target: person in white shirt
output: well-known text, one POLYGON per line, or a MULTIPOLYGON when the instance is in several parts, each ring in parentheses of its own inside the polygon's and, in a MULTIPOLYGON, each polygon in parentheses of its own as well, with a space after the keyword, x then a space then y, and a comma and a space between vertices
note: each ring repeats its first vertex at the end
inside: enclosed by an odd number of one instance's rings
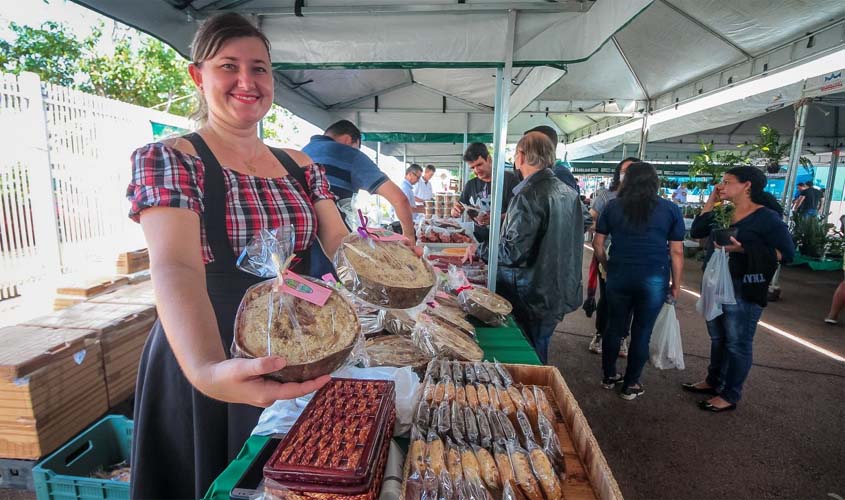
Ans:
POLYGON ((435 165, 426 165, 423 175, 414 187, 415 200, 417 204, 424 204, 425 201, 433 199, 434 195, 433 187, 431 180, 435 173, 436 169, 435 165))
POLYGON ((679 204, 683 204, 687 203, 687 188, 685 184, 681 184, 674 192, 672 196, 672 201, 679 204))
POLYGON ((423 170, 418 164, 412 164, 406 168, 405 177, 400 187, 407 198, 412 207, 413 216, 415 221, 419 220, 425 208, 416 206, 415 205, 414 185, 418 184, 423 174, 423 170))

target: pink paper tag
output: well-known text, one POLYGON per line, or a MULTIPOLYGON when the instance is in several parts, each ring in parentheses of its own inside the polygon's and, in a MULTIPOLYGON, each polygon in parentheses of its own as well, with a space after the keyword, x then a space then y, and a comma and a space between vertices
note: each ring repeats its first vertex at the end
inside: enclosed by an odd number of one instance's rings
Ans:
POLYGON ((405 236, 386 229, 378 229, 368 228, 367 230, 370 237, 375 240, 383 242, 398 241, 404 241, 408 239, 405 236))
POLYGON ((283 274, 283 283, 282 288, 284 292, 295 297, 300 298, 321 307, 325 305, 333 290, 306 280, 297 274, 287 270, 283 274))
POLYGON ((334 284, 338 283, 334 277, 331 273, 327 273, 322 276, 322 280, 328 283, 334 284))

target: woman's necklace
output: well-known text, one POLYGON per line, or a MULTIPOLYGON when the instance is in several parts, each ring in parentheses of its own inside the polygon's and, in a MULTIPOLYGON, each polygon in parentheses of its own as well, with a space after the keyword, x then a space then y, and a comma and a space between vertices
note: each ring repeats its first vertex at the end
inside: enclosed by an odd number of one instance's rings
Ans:
MULTIPOLYGON (((263 144, 259 139, 255 146, 252 154, 250 158, 241 160, 243 165, 251 174, 255 175, 257 172, 257 168, 254 163, 258 158, 261 152, 263 144)), ((224 142, 220 136, 210 127, 206 129, 209 130, 221 144, 223 147, 224 142)))

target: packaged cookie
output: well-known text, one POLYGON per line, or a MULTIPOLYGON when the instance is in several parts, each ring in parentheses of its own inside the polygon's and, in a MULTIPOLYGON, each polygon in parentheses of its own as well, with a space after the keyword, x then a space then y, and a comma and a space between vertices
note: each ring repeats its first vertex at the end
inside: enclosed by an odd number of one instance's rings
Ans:
POLYGON ((494 366, 502 381, 505 386, 510 386, 514 384, 513 378, 507 369, 500 363, 496 360, 494 360, 494 366))
POLYGON ((496 389, 498 393, 501 409, 505 414, 509 416, 515 413, 517 408, 512 400, 510 395, 508 391, 499 385, 496 389))
POLYGON ((521 391, 524 401, 525 401, 526 413, 534 429, 538 429, 537 418, 538 411, 533 389, 529 386, 523 386, 521 391))
POLYGON ((555 422, 556 420, 555 414, 553 409, 547 398, 545 393, 540 386, 534 386, 534 395, 538 410, 538 413, 542 414, 546 417, 549 422, 555 422))
POLYGON ((566 466, 562 448, 557 434, 552 423, 544 417, 541 413, 538 418, 538 429, 541 437, 541 441, 542 448, 551 462, 561 482, 565 481, 566 477, 566 466))
POLYGON ((513 481, 509 481, 503 488, 502 500, 526 500, 526 497, 522 493, 517 485, 513 481))
POLYGON ((452 402, 451 409, 451 434, 457 443, 464 443, 466 438, 466 427, 463 413, 461 409, 462 407, 456 402, 452 402))
POLYGON ((476 389, 479 405, 480 407, 489 408, 490 404, 490 397, 487 388, 488 387, 483 384, 476 385, 476 389))
POLYGON ((543 450, 533 441, 529 441, 527 448, 531 466, 535 477, 536 477, 547 500, 561 500, 563 496, 562 486, 558 476, 551 462, 543 450))
POLYGON ((363 227, 357 232, 351 233, 344 238, 335 255, 334 261, 338 276, 345 288, 367 303, 380 307, 395 309, 407 309, 412 308, 424 302, 429 294, 433 294, 436 282, 436 275, 430 263, 418 255, 403 242, 394 240, 394 234, 384 230, 363 227))
POLYGON ((503 430, 501 422, 498 416, 498 412, 495 410, 487 410, 486 413, 490 426, 492 438, 495 443, 499 443, 504 444, 506 441, 505 431, 503 430))
POLYGON ((446 436, 450 431, 452 427, 451 422, 451 412, 449 403, 450 402, 443 400, 438 407, 438 425, 437 429, 438 433, 442 436, 446 436))
POLYGON ((435 386, 432 399, 432 404, 438 405, 445 400, 446 387, 446 383, 441 379, 435 386))
POLYGON ((491 378, 487 371, 484 367, 481 362, 474 362, 473 366, 478 382, 482 384, 487 384, 491 383, 491 378))
POLYGON ((429 403, 433 401, 436 384, 430 375, 426 375, 423 385, 421 399, 429 403))
POLYGON ((514 440, 507 442, 507 450, 513 467, 514 475, 517 484, 525 495, 530 500, 544 500, 542 490, 532 470, 529 454, 514 440))
POLYGON ((479 462, 472 448, 468 445, 464 444, 459 447, 461 454, 461 462, 463 469, 464 478, 468 481, 481 478, 481 470, 479 462))
POLYGON ((494 412, 496 417, 500 424, 506 441, 517 441, 517 436, 516 431, 508 416, 502 411, 497 411, 499 412, 494 412))
POLYGON ((517 411, 526 411, 526 404, 522 395, 521 391, 511 384, 506 390, 517 411))
POLYGON ((508 451, 504 444, 500 443, 495 443, 493 446, 493 453, 500 479, 500 484, 505 485, 509 482, 514 480, 514 471, 508 451))
POLYGON ((427 430, 430 424, 430 407, 428 403, 424 399, 420 401, 415 414, 415 425, 422 429, 427 430))
POLYGON ((501 489, 500 479, 498 469, 493 455, 485 448, 478 446, 473 446, 472 449, 477 459, 477 463, 479 464, 480 474, 488 490, 497 490, 501 489))
POLYGON ((459 383, 464 383, 464 372, 463 367, 461 363, 457 361, 453 361, 451 364, 451 369, 453 381, 456 383, 461 382, 459 383))
POLYGON ((443 442, 437 434, 436 429, 429 429, 427 440, 427 465, 438 478, 443 470, 445 470, 445 451, 443 442))
POLYGON ((483 447, 489 449, 493 442, 493 436, 488 416, 484 409, 479 408, 475 413, 478 426, 479 438, 479 444, 483 447))
POLYGON ((479 402, 476 388, 474 384, 469 384, 465 386, 465 393, 467 405, 472 408, 475 409, 479 407, 479 402))
POLYGON ((462 406, 467 406, 467 397, 465 388, 462 382, 460 382, 455 384, 455 401, 462 406))
POLYGON ((473 363, 464 363, 463 366, 464 370, 465 380, 467 384, 474 384, 478 381, 476 374, 473 363))
POLYGON ((438 358, 439 360, 439 366, 440 378, 443 379, 447 378, 450 379, 452 378, 452 373, 451 364, 450 360, 442 358, 438 358))
POLYGON ((530 422, 526 413, 520 410, 517 410, 515 418, 517 423, 517 427, 520 432, 522 445, 528 449, 529 449, 529 442, 534 443, 534 432, 530 422))
POLYGON ((503 385, 497 370, 496 369, 494 364, 487 362, 483 362, 482 366, 488 374, 489 377, 492 384, 497 385, 503 385))
POLYGON ((471 444, 479 444, 479 433, 476 416, 472 409, 466 406, 461 408, 467 441, 471 444))
POLYGON ((454 400, 456 395, 456 388, 454 382, 450 379, 446 377, 444 385, 444 400, 450 402, 454 400))
POLYGON ((490 401, 489 407, 494 410, 498 410, 502 409, 502 405, 495 385, 488 385, 487 389, 490 401))
POLYGON ((461 482, 463 478, 463 471, 460 451, 453 441, 447 437, 446 465, 454 485, 461 482))
POLYGON ((421 430, 418 426, 413 426, 412 428, 408 454, 411 466, 410 468, 409 477, 418 478, 421 480, 426 468, 426 455, 427 447, 426 442, 421 430))

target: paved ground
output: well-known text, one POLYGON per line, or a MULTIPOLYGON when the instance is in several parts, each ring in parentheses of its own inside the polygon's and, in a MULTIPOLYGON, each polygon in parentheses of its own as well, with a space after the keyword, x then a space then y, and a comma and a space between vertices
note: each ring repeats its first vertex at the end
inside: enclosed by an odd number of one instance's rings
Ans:
MULTIPOLYGON (((759 327, 755 341, 755 365, 746 384, 744 400, 736 412, 717 415, 704 413, 696 407, 697 397, 680 391, 680 383, 701 379, 708 363, 709 342, 702 318, 694 311, 694 296, 684 293, 677 308, 682 328, 687 370, 662 372, 647 366, 643 380, 647 394, 630 403, 599 387, 600 357, 586 352, 594 324, 580 310, 566 317, 552 343, 551 362, 561 370, 585 413, 626 499, 749 499, 768 498, 835 499, 845 494, 845 365, 759 327)), ((822 321, 841 273, 815 273, 802 269, 787 269, 782 276, 783 296, 781 302, 771 304, 763 314, 763 321, 836 353, 845 356, 845 326, 828 327, 822 321)), ((685 274, 688 289, 697 290, 701 274, 698 262, 688 261, 685 274)), ((0 500, 27 500, 35 498, 32 493, 0 489, 0 500)))
MULTIPOLYGON (((695 404, 700 397, 680 391, 681 382, 701 380, 708 364, 709 341, 703 320, 695 311, 695 297, 685 292, 677 307, 684 343, 686 371, 660 371, 648 366, 643 379, 646 395, 628 403, 600 386, 600 357, 586 351, 594 325, 580 310, 565 318, 555 335, 549 360, 562 371, 582 408, 626 498, 630 499, 837 498, 830 493, 845 497, 845 365, 759 327, 754 344, 754 366, 746 384, 743 401, 735 412, 715 415, 700 411, 695 404)), ((845 355, 845 327, 821 323, 842 273, 815 273, 801 269, 787 269, 782 275, 783 300, 768 306, 761 320, 841 355, 845 355)), ((700 281, 700 263, 687 261, 685 276, 688 289, 696 290, 700 281)), ((624 361, 617 367, 623 372, 624 361)))

